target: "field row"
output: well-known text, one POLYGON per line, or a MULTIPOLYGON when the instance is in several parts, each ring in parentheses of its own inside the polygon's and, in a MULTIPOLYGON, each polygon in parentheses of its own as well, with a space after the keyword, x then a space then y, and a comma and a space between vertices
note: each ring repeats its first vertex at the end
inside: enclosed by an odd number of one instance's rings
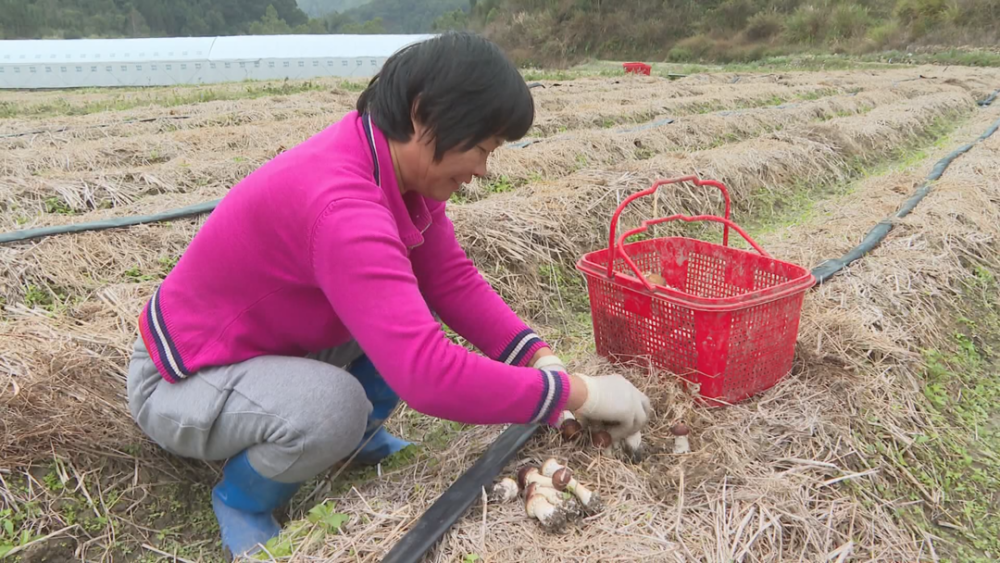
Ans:
MULTIPOLYGON (((668 379, 658 380, 637 369, 626 372, 659 407, 643 438, 654 454, 636 465, 617 453, 606 455, 562 442, 555 433, 545 433, 528 443, 502 475, 553 456, 573 467, 579 480, 601 491, 608 509, 568 535, 545 534, 524 513, 520 503, 475 505, 433 550, 433 557, 454 561, 474 552, 489 560, 747 560, 777 562, 793 559, 834 560, 843 552, 864 560, 920 561, 933 547, 942 559, 968 560, 997 548, 997 526, 991 495, 1000 482, 986 468, 996 468, 995 432, 985 429, 989 413, 964 414, 959 422, 928 409, 916 349, 947 343, 958 299, 977 299, 961 289, 993 287, 977 268, 1000 269, 996 242, 1000 237, 1000 138, 976 147, 953 165, 928 199, 876 250, 839 279, 810 293, 804 310, 795 372, 759 400, 723 409, 700 409, 668 379), (671 456, 670 426, 680 419, 691 425, 693 455, 671 456), (932 540, 920 532, 933 527, 938 530, 932 540), (963 530, 976 530, 975 542, 963 530), (963 453, 983 464, 969 464, 963 453), (966 485, 951 489, 956 478, 966 485), (939 526, 940 518, 956 526, 939 526)), ((499 430, 472 427, 363 481, 342 477, 326 494, 337 511, 349 516, 346 534, 311 534, 305 520, 290 524, 291 535, 277 545, 302 556, 378 558, 400 539, 407 527, 454 480, 456 466, 468 467, 499 430)), ((859 182, 854 193, 817 202, 822 212, 758 239, 775 254, 807 265, 838 254, 892 210, 950 147, 937 147, 909 165, 859 182)), ((985 407, 997 388, 983 368, 969 368, 962 387, 946 391, 946 401, 963 399, 965 408, 985 407)), ((955 131, 954 142, 970 141, 1000 115, 998 108, 978 113, 955 131)), ((572 362, 571 368, 588 374, 622 371, 588 354, 572 362)), ((393 431, 407 431, 405 423, 394 421, 393 431)))
MULTIPOLYGON (((1000 135, 962 157, 917 211, 874 253, 807 301, 795 374, 760 401, 719 411, 697 409, 675 387, 629 372, 661 407, 644 437, 652 447, 670 448, 669 426, 681 418, 692 424, 695 454, 682 461, 662 452, 637 465, 565 446, 548 434, 529 444, 518 460, 558 456, 573 463, 581 480, 600 488, 610 509, 580 531, 588 540, 541 534, 518 504, 488 507, 484 528, 480 511, 460 521, 438 549, 443 560, 459 560, 472 551, 489 560, 591 560, 736 559, 779 561, 813 553, 820 559, 850 543, 852 552, 871 559, 914 560, 927 546, 900 515, 896 500, 919 490, 896 489, 909 481, 895 456, 932 454, 934 443, 914 440, 929 428, 947 426, 924 418, 913 348, 932 346, 949 331, 939 299, 949 303, 974 264, 995 267, 1000 220, 1000 135)), ((887 74, 871 78, 881 87, 852 91, 864 76, 791 78, 830 96, 769 106, 680 115, 674 124, 624 134, 613 128, 561 132, 524 147, 499 150, 488 179, 463 194, 466 200, 448 207, 460 241, 499 292, 560 350, 589 348, 586 291, 572 266, 581 253, 606 245, 607 221, 621 198, 659 178, 694 173, 726 182, 733 195, 734 215, 774 256, 810 266, 848 250, 874 224, 890 214, 943 153, 981 133, 1000 111, 976 109, 980 83, 948 84, 887 74)), ((86 476, 87 484, 102 491, 108 481, 131 484, 118 508, 94 505, 80 512, 104 517, 103 538, 79 538, 115 550, 128 541, 172 551, 164 541, 184 542, 210 507, 207 493, 167 530, 159 513, 182 496, 146 495, 152 461, 124 405, 124 373, 140 306, 185 249, 203 218, 0 245, 0 389, 3 393, 0 456, 10 465, 56 449, 65 455, 90 453, 126 459, 123 475, 86 476), (167 541, 148 530, 164 530, 167 541)), ((219 197, 241 173, 325 118, 316 115, 203 130, 181 128, 158 135, 150 124, 116 125, 123 134, 104 138, 49 135, 8 140, 17 157, 1 156, 0 230, 158 211, 219 197), (182 162, 212 181, 185 183, 182 162), (213 160, 199 165, 197 153, 211 153, 213 160), (142 160, 155 149, 169 157, 142 160), (231 162, 242 150, 248 161, 231 162)), ((467 467, 500 429, 484 426, 463 431, 405 410, 389 422, 393 431, 428 447, 367 479, 350 475, 328 493, 350 520, 345 533, 325 535, 302 552, 334 559, 352 551, 362 560, 383 554, 456 476, 456 467, 467 467)), ((666 189, 657 201, 657 215, 720 211, 715 193, 666 189)), ((919 486, 940 491, 952 474, 974 484, 972 469, 931 463, 919 486)), ((56 506, 27 523, 45 533, 69 526, 69 513, 56 506)), ((586 354, 570 359, 574 370, 602 374, 613 368, 586 354)), ((927 506, 972 529, 976 520, 940 500, 927 506)), ((231 107, 231 116, 270 111, 261 100, 242 100, 231 107)), ((654 214, 648 201, 622 216, 625 227, 654 214)), ((214 475, 199 466, 201 492, 214 475)), ((282 102, 294 109, 308 92, 282 102)), ((741 85, 712 77, 705 85, 741 85)), ((72 117, 74 126, 98 117, 72 117)), ((665 228, 657 234, 691 232, 665 228)))
MULTIPOLYGON (((524 263, 525 253, 575 256, 581 249, 598 245, 605 221, 619 198, 607 195, 649 184, 656 178, 694 172, 722 180, 731 188, 736 211, 751 212, 765 200, 759 194, 812 182, 817 188, 850 177, 860 165, 888 158, 898 149, 917 142, 973 108, 972 100, 965 94, 947 93, 921 96, 875 107, 864 115, 852 115, 787 128, 760 138, 689 153, 663 152, 646 159, 607 163, 592 151, 593 165, 545 184, 529 184, 508 193, 498 193, 479 201, 451 206, 451 213, 467 249, 489 276, 504 276, 498 269, 524 263), (609 180, 594 182, 595 175, 609 180), (542 218, 537 209, 549 210, 542 218)), ((7 304, 30 302, 36 288, 46 294, 45 304, 83 299, 111 283, 160 278, 165 272, 158 261, 176 258, 192 233, 189 220, 166 227, 161 225, 119 232, 103 232, 48 239, 27 247, 0 249, 0 269, 9 281, 0 291, 7 304), (152 229, 156 234, 142 240, 152 229)), ((63 191, 60 202, 74 194, 87 205, 117 197, 121 207, 135 213, 130 201, 165 204, 172 198, 156 195, 164 186, 162 179, 158 185, 142 184, 143 192, 127 194, 124 189, 63 191)), ((661 198, 663 213, 685 208, 688 201, 674 193, 661 198)), ((6 212, 8 218, 28 206, 20 192, 8 198, 20 207, 6 212)), ((535 280, 524 271, 520 281, 531 287, 535 280)), ((36 194, 40 185, 27 192, 36 194)))
POLYGON ((591 130, 559 135, 521 147, 506 147, 499 149, 491 161, 488 178, 470 183, 463 195, 470 199, 479 199, 491 191, 496 191, 497 184, 519 185, 531 180, 556 178, 584 168, 613 166, 628 161, 643 161, 665 152, 702 150, 752 138, 809 122, 824 121, 868 112, 878 107, 928 95, 961 91, 929 85, 921 85, 905 88, 833 95, 815 100, 801 101, 741 110, 725 110, 699 115, 679 116, 671 122, 644 128, 631 127, 607 130, 591 130))
MULTIPOLYGON (((0 186, 0 204, 9 212, 0 217, 0 230, 27 228, 61 221, 58 217, 111 208, 133 212, 134 204, 149 196, 197 194, 204 200, 218 198, 233 185, 278 152, 296 144, 328 123, 328 117, 318 115, 263 123, 256 120, 209 130, 185 129, 89 139, 57 138, 16 139, 21 146, 0 153, 0 173, 7 179, 0 186)), ((478 199, 491 192, 508 190, 527 181, 560 177, 580 169, 612 166, 629 161, 641 161, 666 151, 701 149, 738 141, 810 121, 836 119, 916 97, 964 93, 958 87, 911 81, 895 89, 845 94, 775 106, 687 116, 680 112, 673 124, 634 131, 592 130, 557 135, 520 148, 504 147, 493 157, 489 179, 473 181, 461 194, 465 199, 478 199)), ((131 124, 118 127, 142 129, 156 124, 131 124)), ((206 113, 205 120, 219 119, 206 113)))

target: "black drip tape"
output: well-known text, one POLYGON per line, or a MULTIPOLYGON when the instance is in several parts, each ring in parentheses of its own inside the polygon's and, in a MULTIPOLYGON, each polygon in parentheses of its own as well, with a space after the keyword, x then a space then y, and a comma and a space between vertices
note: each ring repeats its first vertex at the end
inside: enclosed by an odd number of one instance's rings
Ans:
POLYGON ((825 261, 811 271, 816 278, 818 284, 822 284, 853 262, 867 254, 883 241, 894 226, 896 220, 904 218, 916 207, 919 202, 931 192, 932 184, 941 178, 946 169, 954 160, 994 134, 1000 127, 1000 118, 989 129, 973 142, 961 146, 938 161, 925 180, 903 204, 895 214, 881 221, 866 234, 861 243, 852 249, 842 257, 825 261))
MULTIPOLYGON (((130 124, 137 123, 150 123, 159 121, 178 120, 183 120, 192 118, 194 116, 186 115, 179 116, 169 116, 135 119, 126 120, 119 122, 102 124, 80 127, 84 130, 98 129, 130 124)), ((63 127, 56 129, 52 129, 36 130, 11 134, 0 135, 0 139, 15 138, 19 137, 32 136, 65 132, 75 128, 67 127, 63 127)))
POLYGON ((1000 94, 1000 88, 991 94, 986 98, 977 102, 978 106, 984 107, 989 106, 1000 94))
MULTIPOLYGON (((73 224, 0 233, 0 244, 24 241, 56 235, 101 230, 131 226, 142 224, 167 221, 209 213, 214 210, 220 200, 215 200, 151 215, 123 217, 105 220, 73 224)), ((67 128, 52 130, 43 130, 0 136, 2 138, 55 133, 67 130, 67 128)), ((96 128, 133 123, 144 123, 156 121, 163 118, 144 118, 113 124, 106 124, 91 126, 96 128)), ((528 88, 544 87, 540 82, 528 83, 528 88)), ((187 119, 191 116, 173 116, 168 119, 187 119)))
POLYGON ((387 563, 417 562, 438 540, 472 505, 481 496, 483 488, 490 486, 500 471, 540 427, 537 423, 530 425, 511 425, 497 438, 475 464, 458 478, 433 504, 419 519, 412 529, 393 547, 381 561, 387 563))

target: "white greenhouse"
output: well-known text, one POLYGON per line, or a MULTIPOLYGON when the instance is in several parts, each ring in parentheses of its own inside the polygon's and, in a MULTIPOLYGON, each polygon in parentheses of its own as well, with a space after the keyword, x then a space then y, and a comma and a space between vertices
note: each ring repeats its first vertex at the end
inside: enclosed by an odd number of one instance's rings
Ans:
POLYGON ((435 35, 276 35, 174 38, 39 40, 0 40, 0 89, 25 89, 203 84, 249 80, 306 79, 329 76, 344 77, 369 77, 378 71, 389 56, 406 45, 427 39, 435 35))

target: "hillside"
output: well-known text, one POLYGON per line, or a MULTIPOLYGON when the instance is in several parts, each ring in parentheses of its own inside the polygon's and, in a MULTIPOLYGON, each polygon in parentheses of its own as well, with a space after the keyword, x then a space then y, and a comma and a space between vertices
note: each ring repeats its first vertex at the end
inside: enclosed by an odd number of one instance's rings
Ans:
POLYGON ((251 26, 264 20, 269 6, 273 7, 276 17, 291 27, 299 27, 304 33, 308 28, 308 16, 296 6, 295 0, 173 0, 169 3, 158 0, 0 0, 0 38, 9 39, 108 37, 191 36, 249 34, 251 26))
POLYGON ((356 22, 366 22, 376 20, 380 20, 386 33, 424 33, 435 29, 434 22, 444 15, 463 8, 468 9, 469 5, 469 0, 371 0, 355 8, 345 11, 343 15, 356 22))
POLYGON ((298 0, 218 0, 179 0, 167 3, 156 0, 0 0, 0 39, 119 37, 207 36, 212 35, 332 33, 357 34, 386 33, 423 33, 441 29, 466 27, 467 21, 464 10, 469 10, 469 0, 298 0))
MULTIPOLYGON (((476 29, 498 42, 521 64, 537 66, 569 64, 592 58, 684 62, 746 62, 767 57, 807 52, 860 54, 896 50, 986 47, 994 49, 1000 40, 1000 1, 987 0, 637 0, 313 0, 179 0, 170 4, 153 0, 0 0, 0 38, 136 37, 295 33, 422 33, 456 29, 476 29)), ((949 62, 974 64, 987 62, 960 50, 949 62)))
POLYGON ((361 5, 366 3, 371 0, 297 0, 298 7, 311 18, 321 18, 335 12, 339 13, 361 5))
POLYGON ((1000 1, 983 0, 666 0, 657 3, 644 0, 583 0, 556 2, 545 0, 472 0, 472 24, 506 47, 523 63, 573 62, 586 58, 639 58, 685 62, 699 59, 727 62, 751 61, 765 56, 807 51, 838 52, 856 54, 881 50, 919 47, 923 45, 950 46, 996 46, 999 37, 1000 1))

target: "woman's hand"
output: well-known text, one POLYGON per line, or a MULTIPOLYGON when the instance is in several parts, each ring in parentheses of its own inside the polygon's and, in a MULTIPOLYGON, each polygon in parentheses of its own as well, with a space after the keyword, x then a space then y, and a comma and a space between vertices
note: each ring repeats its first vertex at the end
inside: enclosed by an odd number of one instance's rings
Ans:
MULTIPOLYGON (((570 384, 570 393, 565 409, 571 411, 580 418, 603 423, 615 442, 640 431, 647 423, 652 411, 649 398, 621 375, 593 376, 569 374, 570 384)), ((566 368, 558 358, 544 348, 533 360, 532 365, 538 368, 555 369, 566 372, 566 368)))
POLYGON ((615 442, 642 431, 653 411, 648 397, 620 374, 600 376, 589 376, 577 374, 570 374, 571 385, 570 398, 566 408, 580 418, 592 421, 601 421, 615 442), (573 401, 578 388, 582 399, 578 406, 573 401))

